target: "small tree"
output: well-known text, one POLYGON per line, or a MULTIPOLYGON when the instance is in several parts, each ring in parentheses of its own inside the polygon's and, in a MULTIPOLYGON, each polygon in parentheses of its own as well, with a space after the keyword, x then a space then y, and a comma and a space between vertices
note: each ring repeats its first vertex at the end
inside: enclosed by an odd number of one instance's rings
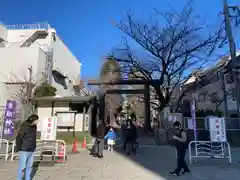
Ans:
POLYGON ((55 96, 56 94, 57 89, 54 87, 48 84, 45 83, 41 84, 39 87, 38 85, 34 91, 33 95, 38 98, 41 97, 51 96, 55 96))

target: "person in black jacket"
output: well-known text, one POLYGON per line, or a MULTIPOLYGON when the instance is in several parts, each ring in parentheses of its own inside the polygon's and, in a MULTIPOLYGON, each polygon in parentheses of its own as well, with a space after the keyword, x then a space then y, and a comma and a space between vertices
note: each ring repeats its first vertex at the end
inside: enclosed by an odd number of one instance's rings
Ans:
POLYGON ((100 119, 98 122, 97 133, 96 146, 95 148, 96 152, 96 156, 99 158, 103 158, 104 142, 105 131, 106 129, 104 124, 100 119))
POLYGON ((20 154, 20 159, 19 164, 18 175, 17 180, 22 180, 25 174, 25 180, 31 180, 31 175, 33 166, 34 156, 34 152, 36 148, 37 127, 37 120, 39 119, 38 115, 34 115, 36 114, 29 116, 27 120, 24 122, 22 124, 17 135, 16 140, 16 149, 20 154))
POLYGON ((174 141, 175 146, 177 153, 177 167, 174 171, 170 172, 170 175, 175 175, 180 176, 181 169, 183 174, 188 173, 190 173, 190 171, 188 167, 186 161, 185 163, 185 158, 187 147, 186 149, 187 139, 187 134, 181 127, 181 125, 179 121, 175 121, 173 125, 173 126, 176 130, 176 132, 177 133, 173 134, 172 138, 174 141))
POLYGON ((126 141, 127 151, 127 155, 130 155, 131 153, 131 152, 135 154, 136 152, 135 146, 136 142, 137 130, 135 126, 131 120, 129 120, 131 119, 127 120, 127 124, 125 132, 126 136, 126 141))

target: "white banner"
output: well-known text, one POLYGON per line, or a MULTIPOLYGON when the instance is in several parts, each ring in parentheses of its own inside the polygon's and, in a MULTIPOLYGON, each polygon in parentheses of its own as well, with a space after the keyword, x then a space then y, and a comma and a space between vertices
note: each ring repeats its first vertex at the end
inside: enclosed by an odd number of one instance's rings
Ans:
POLYGON ((211 141, 220 142, 218 141, 222 142, 226 142, 227 140, 226 136, 225 119, 223 118, 215 117, 211 117, 209 120, 209 125, 210 135, 211 141))
POLYGON ((190 129, 194 130, 194 126, 192 118, 188 118, 187 121, 188 129, 190 129))
POLYGON ((57 124, 57 117, 55 116, 46 118, 45 117, 42 121, 41 126, 42 130, 41 128, 41 140, 56 140, 57 124))

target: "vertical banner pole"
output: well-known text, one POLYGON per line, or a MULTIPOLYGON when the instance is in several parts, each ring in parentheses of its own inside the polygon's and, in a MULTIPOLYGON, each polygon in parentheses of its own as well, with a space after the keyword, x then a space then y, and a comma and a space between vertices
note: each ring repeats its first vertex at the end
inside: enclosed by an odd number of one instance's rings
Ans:
POLYGON ((190 107, 191 111, 192 121, 194 133, 194 140, 196 141, 197 140, 197 136, 196 123, 196 107, 195 100, 193 100, 191 104, 191 109, 190 107))

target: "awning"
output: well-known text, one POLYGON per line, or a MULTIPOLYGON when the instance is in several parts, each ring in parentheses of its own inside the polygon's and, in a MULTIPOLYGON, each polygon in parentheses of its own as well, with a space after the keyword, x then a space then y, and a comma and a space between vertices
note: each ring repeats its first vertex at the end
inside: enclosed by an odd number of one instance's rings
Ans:
POLYGON ((33 98, 31 100, 32 104, 37 104, 39 102, 49 102, 47 103, 56 102, 65 102, 80 103, 89 102, 95 98, 95 96, 71 96, 59 97, 53 96, 55 97, 51 97, 47 96, 49 97, 33 98))

